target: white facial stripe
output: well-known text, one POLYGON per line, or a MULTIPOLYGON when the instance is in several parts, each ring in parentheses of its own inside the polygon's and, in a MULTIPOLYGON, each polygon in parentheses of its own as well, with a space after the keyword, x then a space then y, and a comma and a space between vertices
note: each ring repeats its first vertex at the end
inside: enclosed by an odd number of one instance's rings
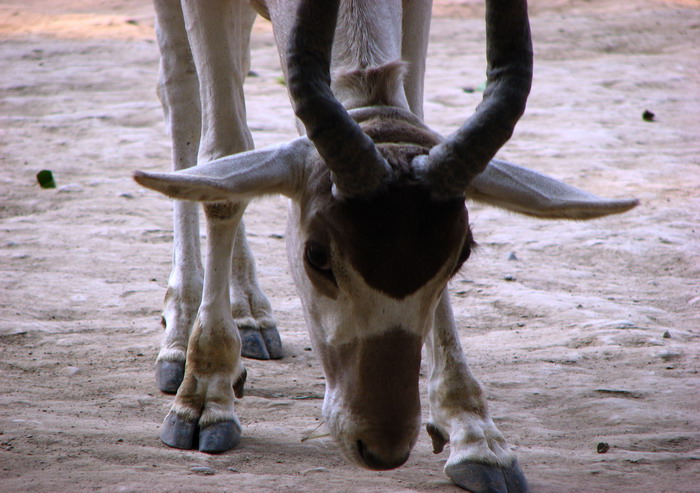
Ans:
POLYGON ((314 301, 317 321, 323 331, 327 344, 340 344, 366 337, 379 335, 385 332, 399 327, 424 338, 432 325, 435 308, 442 290, 440 284, 447 281, 452 266, 445 266, 432 280, 412 294, 399 300, 383 293, 368 285, 357 271, 349 264, 340 269, 333 268, 341 291, 335 300, 324 297, 317 297, 314 301))
MULTIPOLYGON (((446 262, 433 278, 415 292, 401 299, 397 299, 370 286, 346 258, 336 250, 337 246, 331 245, 332 268, 339 287, 337 298, 331 298, 319 293, 310 280, 303 266, 304 246, 305 238, 300 230, 287 227, 287 248, 291 272, 294 278, 297 292, 302 302, 308 326, 313 335, 330 345, 341 344, 369 336, 378 335, 398 327, 418 335, 424 339, 433 323, 434 311, 440 296, 453 270, 456 259, 446 262)), ((290 203, 290 224, 300 224, 302 214, 296 203, 290 203)))

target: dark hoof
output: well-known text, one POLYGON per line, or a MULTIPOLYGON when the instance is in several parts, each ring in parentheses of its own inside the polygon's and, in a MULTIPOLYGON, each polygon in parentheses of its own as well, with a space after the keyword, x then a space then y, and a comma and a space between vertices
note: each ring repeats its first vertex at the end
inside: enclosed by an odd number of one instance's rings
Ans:
POLYGON ((235 420, 219 422, 200 429, 199 438, 199 443, 198 447, 199 451, 207 453, 219 453, 227 451, 235 447, 240 442, 241 434, 241 427, 235 420))
POLYGON ((271 359, 281 359, 283 356, 282 344, 280 336, 278 331, 276 327, 266 328, 261 331, 263 340, 268 352, 271 359))
POLYGON ((244 369, 243 372, 233 386, 234 394, 239 399, 244 397, 244 387, 247 377, 247 370, 244 369))
POLYGON ((254 359, 265 360, 269 360, 270 356, 261 333, 259 330, 250 328, 239 328, 242 344, 241 352, 242 356, 254 359))
POLYGON ((158 387, 162 392, 172 394, 176 393, 184 377, 185 367, 185 362, 169 361, 157 361, 156 366, 156 378, 158 387))
POLYGON ((445 445, 449 442, 449 438, 445 437, 441 431, 432 423, 428 423, 426 426, 426 430, 431 438, 433 446, 433 453, 438 454, 442 452, 445 445))
POLYGON ((511 466, 503 469, 503 472, 509 492, 518 492, 527 493, 529 490, 527 481, 524 474, 519 465, 516 459, 511 466))
POLYGON ((166 417, 161 427, 160 437, 162 442, 170 447, 182 449, 192 449, 196 447, 198 425, 195 421, 190 422, 178 417, 172 410, 166 417))
POLYGON ((473 493, 528 493, 528 488, 526 480, 516 460, 510 467, 505 468, 469 462, 460 463, 446 468, 446 473, 455 484, 464 489, 473 493))

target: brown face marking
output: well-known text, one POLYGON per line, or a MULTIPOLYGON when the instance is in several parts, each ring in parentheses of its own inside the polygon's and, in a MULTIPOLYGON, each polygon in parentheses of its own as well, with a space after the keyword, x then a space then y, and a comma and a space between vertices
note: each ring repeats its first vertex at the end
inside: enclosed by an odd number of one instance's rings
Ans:
POLYGON ((336 244, 341 245, 350 262, 370 286, 396 299, 401 299, 413 293, 432 279, 455 254, 455 250, 471 247, 471 234, 468 227, 467 214, 463 199, 437 201, 432 198, 430 190, 419 184, 407 184, 391 187, 387 192, 368 200, 352 199, 336 204, 330 216, 336 244))
POLYGON ((362 338, 336 346, 320 343, 320 353, 327 378, 331 386, 339 388, 349 404, 350 410, 353 414, 362 417, 362 421, 368 424, 367 432, 382 439, 387 443, 400 443, 405 437, 407 432, 415 428, 420 412, 420 401, 418 386, 422 342, 419 336, 400 328, 395 328, 378 335, 362 338))
MULTIPOLYGON (((393 169, 393 182, 383 190, 371 197, 336 199, 330 196, 331 181, 327 171, 315 175, 315 190, 325 190, 322 200, 316 195, 317 207, 302 207, 315 212, 314 217, 306 218, 310 241, 329 246, 332 238, 341 256, 346 258, 370 286, 396 299, 401 299, 415 292, 433 278, 447 263, 455 259, 454 274, 469 255, 473 242, 463 198, 435 199, 430 189, 416 178, 410 164, 416 156, 426 154, 439 138, 429 130, 399 119, 386 120, 371 118, 362 122, 363 130, 377 142, 377 147, 393 169)), ((305 258, 307 273, 316 286, 324 295, 335 298, 337 287, 331 273, 310 269, 305 258)))

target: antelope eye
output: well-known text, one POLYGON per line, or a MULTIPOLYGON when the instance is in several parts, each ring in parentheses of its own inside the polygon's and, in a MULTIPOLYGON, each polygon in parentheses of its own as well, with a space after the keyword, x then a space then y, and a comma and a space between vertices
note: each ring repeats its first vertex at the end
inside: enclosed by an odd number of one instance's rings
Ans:
POLYGON ((330 255, 328 248, 326 246, 316 243, 307 243, 305 250, 305 256, 308 263, 315 269, 323 272, 327 272, 331 270, 330 255))
POLYGON ((310 241, 305 244, 304 253, 304 267, 308 277, 313 284, 320 293, 335 300, 338 295, 338 286, 331 264, 330 248, 326 242, 310 241))
POLYGON ((468 260, 471 254, 472 249, 472 245, 468 243, 463 247, 463 248, 458 259, 458 265, 460 266, 468 260))

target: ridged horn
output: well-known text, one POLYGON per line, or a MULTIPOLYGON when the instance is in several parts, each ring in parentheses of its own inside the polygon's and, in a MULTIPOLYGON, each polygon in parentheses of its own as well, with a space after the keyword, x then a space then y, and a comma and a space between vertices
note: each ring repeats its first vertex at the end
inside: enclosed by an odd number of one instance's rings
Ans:
POLYGON ((459 130, 431 150, 424 164, 424 173, 437 192, 449 196, 463 195, 471 180, 485 169, 489 162, 512 135, 515 126, 524 111, 531 86, 533 60, 531 39, 526 0, 486 0, 487 85, 481 102, 474 113, 459 130))
POLYGON ((303 122, 308 136, 331 171, 334 185, 342 196, 366 196, 381 187, 390 170, 388 163, 379 153, 373 142, 350 117, 345 109, 334 96, 330 87, 330 62, 339 4, 338 0, 302 0, 298 7, 296 21, 291 33, 288 51, 288 85, 296 116, 303 122))

